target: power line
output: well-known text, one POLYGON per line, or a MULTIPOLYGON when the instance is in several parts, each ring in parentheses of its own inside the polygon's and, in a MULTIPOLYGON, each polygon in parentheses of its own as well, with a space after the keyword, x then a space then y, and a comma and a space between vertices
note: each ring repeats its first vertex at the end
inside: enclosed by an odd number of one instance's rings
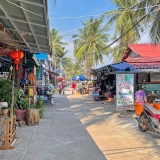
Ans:
MULTIPOLYGON (((133 22, 139 19, 145 15, 141 16, 132 20, 130 22, 122 23, 124 24, 120 27, 122 27, 131 22, 133 22)), ((108 33, 109 30, 110 32, 111 31, 115 29, 117 27, 113 27, 112 25, 112 29, 109 29, 108 31, 103 33, 103 34, 108 33)), ((62 36, 72 36, 72 34, 70 34, 66 35, 68 34, 62 36)), ((73 41, 68 41, 71 42, 75 42, 73 41)), ((53 36, 51 37, 55 37, 57 36, 53 36)), ((147 13, 146 15, 148 15, 147 13)), ((90 33, 89 31, 88 33, 90 33)), ((84 25, 84 27, 85 27, 85 26, 84 25)), ((92 31, 91 30, 91 32, 92 32, 92 31)))
MULTIPOLYGON (((67 33, 79 30, 79 29, 83 29, 85 27, 98 21, 104 18, 105 17, 100 17, 100 18, 93 22, 89 23, 88 24, 77 29, 70 30, 59 34, 59 35, 63 36, 67 33)), ((152 13, 153 12, 150 12, 146 14, 137 18, 133 19, 132 21, 140 19, 140 18, 148 15, 152 13)), ((50 36, 53 38, 54 37, 58 37, 56 36, 50 36)), ((128 21, 127 23, 123 23, 125 24, 129 23, 128 21)), ((107 30, 109 31, 113 30, 112 28, 111 30, 107 30)), ((156 8, 158 5, 155 5, 156 8)), ((104 14, 104 16, 105 16, 105 15, 104 14)), ((68 36, 68 35, 67 34, 67 36, 68 36)))
MULTIPOLYGON (((55 18, 57 17, 49 18, 49 20, 57 20, 70 19, 78 19, 88 17, 92 17, 105 15, 105 13, 101 14, 99 14, 93 15, 95 14, 91 15, 77 16, 73 17, 75 16, 71 17, 67 16, 69 17, 59 17, 55 18)), ((151 8, 157 6, 157 5, 153 6, 152 6, 140 8, 129 10, 126 11, 135 11, 143 9, 151 8)), ((122 13, 120 11, 116 11, 115 13, 122 13)), ((112 14, 114 13, 109 13, 112 14)), ((121 10, 123 10, 122 8, 121 10)))
MULTIPOLYGON (((148 15, 145 15, 136 23, 128 30, 124 33, 118 38, 111 43, 106 47, 101 50, 100 52, 101 52, 111 46, 115 43, 125 35, 129 32, 140 22, 148 15)), ((155 9, 154 7, 149 13, 149 14, 152 13, 153 9, 155 9)), ((159 8, 157 11, 160 10, 159 8)))
MULTIPOLYGON (((120 49, 124 47, 128 44, 128 42, 127 43, 122 43, 122 44, 120 44, 120 47, 115 46, 114 48, 112 48, 112 50, 110 52, 108 52, 108 55, 117 50, 120 49)), ((146 32, 148 32, 150 26, 147 26, 147 27, 146 26, 144 30, 146 30, 144 33, 140 36, 143 37, 146 34, 146 32), (147 29, 147 30, 146 29, 147 29)), ((133 39, 136 33, 136 30, 132 36, 128 41, 131 41, 131 39, 133 39)), ((87 59, 87 60, 90 60, 90 59, 87 59)), ((132 42, 130 42, 131 44, 132 42)), ((145 25, 144 25, 145 26, 145 25)))
POLYGON ((49 20, 57 20, 70 19, 77 19, 82 18, 89 17, 93 16, 92 17, 98 16, 102 16, 104 14, 100 14, 96 15, 87 15, 83 16, 71 17, 63 17, 53 18, 49 18, 49 20))
POLYGON ((10 3, 11 3, 11 4, 16 6, 17 7, 22 9, 33 14, 38 16, 43 17, 43 16, 31 11, 20 6, 8 0, 5 0, 10 3))

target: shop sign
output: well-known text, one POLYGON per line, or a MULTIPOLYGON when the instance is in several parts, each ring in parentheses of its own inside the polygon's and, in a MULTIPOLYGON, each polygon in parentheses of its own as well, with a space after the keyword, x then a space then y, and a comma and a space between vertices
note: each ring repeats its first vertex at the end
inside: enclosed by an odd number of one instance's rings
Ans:
POLYGON ((134 104, 133 106, 134 100, 134 75, 132 74, 117 74, 116 77, 116 100, 117 104, 116 102, 116 107, 118 111, 123 110, 133 110, 134 108, 134 104))
POLYGON ((43 79, 43 75, 42 72, 43 74, 42 66, 40 66, 38 76, 37 80, 42 80, 43 79))

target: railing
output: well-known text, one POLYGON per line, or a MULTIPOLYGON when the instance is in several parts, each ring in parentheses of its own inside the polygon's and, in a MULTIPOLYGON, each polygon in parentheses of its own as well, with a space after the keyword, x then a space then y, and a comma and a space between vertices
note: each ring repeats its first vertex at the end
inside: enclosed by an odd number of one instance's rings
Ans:
POLYGON ((3 144, 4 145, 0 146, 0 150, 3 150, 14 149, 14 144, 18 138, 17 136, 16 138, 16 133, 17 131, 15 123, 16 121, 16 116, 11 117, 13 118, 7 118, 9 119, 5 120, 5 131, 4 136, 3 134, 1 141, 2 139, 3 144))

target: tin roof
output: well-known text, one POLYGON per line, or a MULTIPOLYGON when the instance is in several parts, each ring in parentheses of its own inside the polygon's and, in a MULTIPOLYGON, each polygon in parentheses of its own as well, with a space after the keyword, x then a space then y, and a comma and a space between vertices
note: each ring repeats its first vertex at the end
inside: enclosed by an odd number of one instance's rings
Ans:
POLYGON ((155 44, 157 45, 151 44, 129 44, 128 47, 125 52, 122 58, 122 61, 126 61, 127 57, 128 58, 130 51, 133 51, 137 56, 135 57, 160 57, 160 44, 155 44))
POLYGON ((151 44, 129 44, 128 47, 132 50, 139 55, 143 57, 155 57, 159 56, 160 58, 160 44, 155 45, 151 44))
POLYGON ((49 27, 48 13, 48 9, 47 4, 48 6, 48 0, 1 0, 0 3, 0 21, 4 26, 5 27, 4 32, 9 31, 14 38, 15 39, 13 39, 6 37, 0 37, 0 42, 2 42, 3 43, 5 38, 7 38, 8 43, 13 45, 18 43, 18 47, 19 46, 29 51, 34 53, 37 52, 43 52, 50 53, 51 51, 51 45, 49 27))

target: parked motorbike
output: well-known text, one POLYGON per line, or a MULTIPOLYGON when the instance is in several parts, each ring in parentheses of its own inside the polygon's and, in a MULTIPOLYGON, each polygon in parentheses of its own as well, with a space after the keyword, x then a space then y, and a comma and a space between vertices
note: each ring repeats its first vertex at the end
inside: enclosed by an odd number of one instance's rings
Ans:
POLYGON ((141 116, 136 116, 135 119, 137 120, 139 129, 141 132, 152 131, 150 132, 155 132, 160 134, 160 110, 158 110, 150 105, 146 104, 145 104, 143 108, 143 110, 141 114, 139 115, 141 116))

